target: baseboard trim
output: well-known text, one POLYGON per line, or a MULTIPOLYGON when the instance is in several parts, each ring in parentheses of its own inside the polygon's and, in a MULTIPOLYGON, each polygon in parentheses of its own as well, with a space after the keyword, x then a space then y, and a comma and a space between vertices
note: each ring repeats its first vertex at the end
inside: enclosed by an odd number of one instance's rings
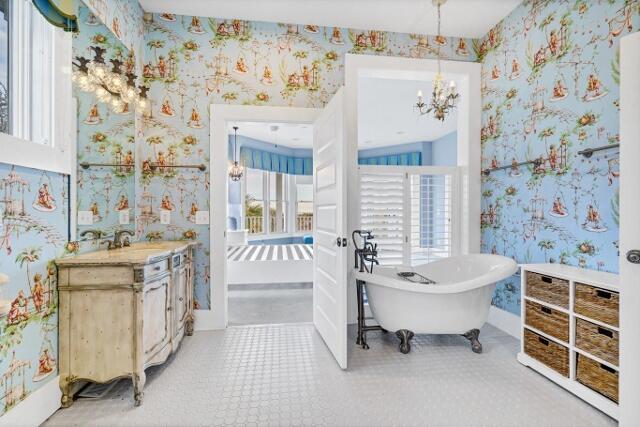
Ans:
POLYGON ((60 408, 61 397, 62 395, 59 386, 59 376, 57 376, 29 395, 21 402, 2 416, 0 419, 0 426, 27 427, 39 426, 43 423, 60 408))
POLYGON ((194 330, 196 331, 219 330, 226 329, 226 325, 220 324, 219 316, 212 310, 194 310, 195 321, 194 324, 194 330))
POLYGON ((487 322, 510 335, 518 339, 521 339, 521 321, 520 317, 511 313, 491 305, 487 322))

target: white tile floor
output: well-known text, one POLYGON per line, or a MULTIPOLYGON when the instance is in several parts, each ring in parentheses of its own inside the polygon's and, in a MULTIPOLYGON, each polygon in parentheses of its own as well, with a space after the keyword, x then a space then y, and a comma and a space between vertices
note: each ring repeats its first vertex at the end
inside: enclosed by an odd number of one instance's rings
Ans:
POLYGON ((133 408, 130 383, 124 381, 105 398, 97 401, 81 400, 68 409, 58 411, 45 425, 50 426, 99 425, 105 426, 128 425, 200 426, 209 425, 253 425, 293 426, 306 425, 343 426, 595 426, 614 425, 614 421, 516 361, 517 341, 491 326, 484 326, 481 337, 485 352, 481 355, 472 353, 466 340, 456 336, 418 336, 409 355, 399 354, 394 334, 369 333, 371 349, 367 351, 352 347, 349 371, 341 372, 311 324, 230 327, 221 332, 201 332, 185 340, 179 352, 164 366, 149 369, 144 404, 138 408, 133 408))
POLYGON ((296 283, 292 284, 270 284, 230 285, 228 292, 228 321, 230 326, 247 325, 257 325, 312 322, 313 318, 313 294, 312 283, 296 283))

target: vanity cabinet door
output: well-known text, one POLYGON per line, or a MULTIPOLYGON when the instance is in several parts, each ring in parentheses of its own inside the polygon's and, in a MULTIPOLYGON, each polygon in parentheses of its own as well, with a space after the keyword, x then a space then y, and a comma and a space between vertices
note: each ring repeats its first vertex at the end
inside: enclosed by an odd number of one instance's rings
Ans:
POLYGON ((170 338, 171 311, 170 308, 170 278, 168 275, 164 277, 149 283, 145 285, 144 290, 143 309, 144 313, 143 322, 143 339, 144 359, 148 360, 162 350, 168 342, 170 338))

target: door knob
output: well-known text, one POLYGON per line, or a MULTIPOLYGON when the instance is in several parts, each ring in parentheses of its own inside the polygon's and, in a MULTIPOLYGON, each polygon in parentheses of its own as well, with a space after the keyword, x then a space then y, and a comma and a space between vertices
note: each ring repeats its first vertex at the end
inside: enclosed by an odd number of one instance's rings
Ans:
POLYGON ((634 249, 627 252, 626 257, 629 262, 636 264, 640 264, 640 250, 636 249, 634 249))

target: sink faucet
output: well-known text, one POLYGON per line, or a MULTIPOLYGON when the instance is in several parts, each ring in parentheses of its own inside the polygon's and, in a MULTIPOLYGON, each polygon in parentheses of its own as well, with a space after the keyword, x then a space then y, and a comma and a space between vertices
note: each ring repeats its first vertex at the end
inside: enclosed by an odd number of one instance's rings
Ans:
POLYGON ((115 249, 130 246, 130 242, 128 236, 123 239, 123 235, 127 235, 133 237, 134 233, 129 230, 124 229, 115 231, 113 241, 108 241, 108 250, 115 249))
POLYGON ((80 234, 80 237, 85 237, 90 234, 93 237, 90 237, 94 240, 100 239, 101 238, 103 233, 99 230, 89 229, 84 231, 83 230, 80 234))

